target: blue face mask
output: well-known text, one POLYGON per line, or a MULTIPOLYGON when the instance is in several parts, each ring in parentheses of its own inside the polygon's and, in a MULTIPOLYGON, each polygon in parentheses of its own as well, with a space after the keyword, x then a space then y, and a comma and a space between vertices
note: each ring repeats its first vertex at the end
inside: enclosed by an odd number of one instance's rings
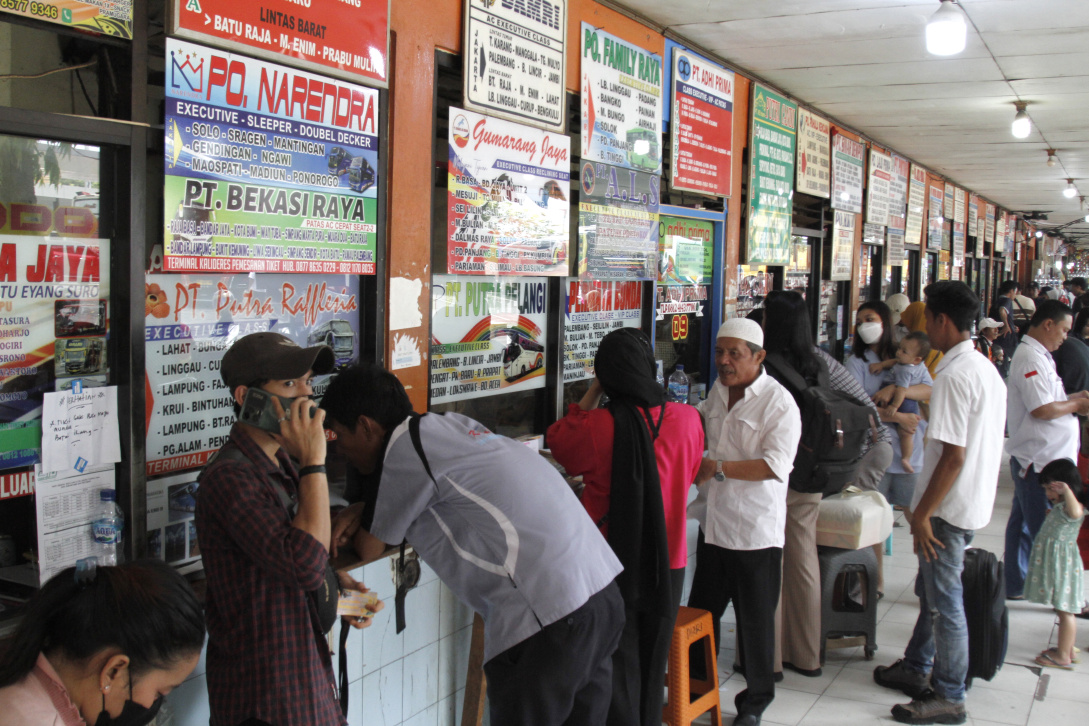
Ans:
POLYGON ((116 717, 111 717, 105 706, 105 694, 103 694, 103 708, 94 726, 145 726, 153 720, 160 709, 163 702, 163 696, 158 696, 150 707, 142 706, 131 699, 131 684, 130 687, 130 698, 125 703, 120 715, 116 717))

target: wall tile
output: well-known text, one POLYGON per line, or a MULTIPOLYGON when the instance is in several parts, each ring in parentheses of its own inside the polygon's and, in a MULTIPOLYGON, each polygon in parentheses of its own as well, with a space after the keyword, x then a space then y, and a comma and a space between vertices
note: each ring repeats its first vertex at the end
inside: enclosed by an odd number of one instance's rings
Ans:
POLYGON ((366 676, 362 680, 362 700, 361 705, 366 726, 398 726, 402 720, 402 663, 399 661, 366 676))
POLYGON ((439 670, 438 691, 439 698, 445 698, 464 688, 468 665, 469 654, 471 646, 472 628, 468 627, 460 630, 455 633, 440 640, 439 647, 438 666, 439 670))
POLYGON ((440 593, 441 583, 435 578, 426 584, 422 584, 407 593, 405 606, 406 622, 406 629, 403 633, 404 641, 404 654, 409 654, 429 644, 437 642, 439 638, 440 604, 440 593))
POLYGON ((403 667, 403 717, 407 719, 436 704, 439 699, 440 648, 438 642, 434 642, 406 656, 402 661, 403 667))

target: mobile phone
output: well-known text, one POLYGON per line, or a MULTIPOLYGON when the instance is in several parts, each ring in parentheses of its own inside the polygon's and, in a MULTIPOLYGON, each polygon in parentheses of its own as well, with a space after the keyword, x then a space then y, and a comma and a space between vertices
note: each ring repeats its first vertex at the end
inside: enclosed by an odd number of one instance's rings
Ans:
MULTIPOLYGON (((272 401, 278 398, 285 415, 289 412, 295 399, 276 395, 255 387, 249 387, 247 391, 239 417, 239 421, 272 433, 280 434, 280 417, 277 413, 272 401)), ((315 415, 318 407, 309 407, 311 418, 315 415)))

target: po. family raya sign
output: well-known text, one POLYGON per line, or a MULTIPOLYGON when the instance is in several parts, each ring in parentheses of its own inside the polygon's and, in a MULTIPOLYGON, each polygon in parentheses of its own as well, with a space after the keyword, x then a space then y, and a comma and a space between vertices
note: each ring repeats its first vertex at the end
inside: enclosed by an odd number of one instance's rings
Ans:
POLYGON ((168 38, 167 42, 164 219, 164 270, 171 272, 242 272, 375 274, 377 205, 378 92, 370 89, 168 38))
POLYGON ((671 186, 676 189, 726 197, 731 195, 732 142, 734 73, 703 58, 678 47, 673 52, 672 147, 671 186))
POLYGON ((788 265, 791 257, 791 232, 797 114, 797 105, 759 83, 753 83, 750 178, 748 191, 747 263, 752 264, 788 265))
POLYGON ((447 272, 490 275, 564 275, 568 273, 570 137, 450 107, 447 215, 447 272))
POLYGON ((581 83, 582 103, 581 158, 585 161, 601 162, 630 169, 657 174, 661 171, 662 85, 662 56, 653 54, 584 22, 581 26, 581 83))
MULTIPOLYGON (((286 335, 303 347, 324 344, 331 346, 338 368, 353 359, 359 352, 358 335, 353 323, 359 318, 359 281, 357 276, 241 275, 148 275, 145 284, 146 415, 147 471, 148 476, 201 467, 226 440, 235 417, 230 396, 221 378, 220 365, 225 351, 238 339, 250 333, 272 331, 286 335)), ((315 393, 320 395, 328 379, 322 378, 315 386, 315 393)))
POLYGON ((174 0, 172 22, 174 34, 321 72, 384 87, 388 81, 389 0, 263 0, 257 3, 246 0, 174 0))
POLYGON ((430 382, 431 404, 435 404, 544 387, 547 304, 547 282, 545 278, 496 279, 490 280, 435 274, 432 286, 432 337, 430 349, 430 382))
POLYGON ((594 377, 594 362, 600 341, 611 331, 621 327, 639 327, 641 320, 642 284, 637 282, 586 281, 568 277, 566 284, 564 355, 563 382, 567 383, 594 377))

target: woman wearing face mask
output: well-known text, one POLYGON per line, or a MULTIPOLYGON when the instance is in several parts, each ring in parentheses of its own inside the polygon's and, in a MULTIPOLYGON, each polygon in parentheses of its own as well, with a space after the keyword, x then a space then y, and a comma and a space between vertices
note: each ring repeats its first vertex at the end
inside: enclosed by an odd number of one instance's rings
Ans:
POLYGON ((188 583, 165 562, 146 560, 116 566, 84 569, 67 568, 50 579, 28 604, 25 617, 11 641, 0 669, 0 726, 143 726, 153 720, 166 694, 181 684, 197 664, 206 634, 202 609, 188 583))

